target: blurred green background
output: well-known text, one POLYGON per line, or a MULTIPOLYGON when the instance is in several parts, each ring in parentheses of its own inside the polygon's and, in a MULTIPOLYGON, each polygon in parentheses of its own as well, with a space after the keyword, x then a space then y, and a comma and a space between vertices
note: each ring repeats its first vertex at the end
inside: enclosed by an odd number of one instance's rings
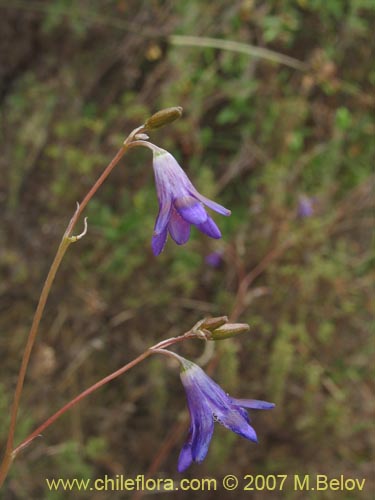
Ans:
MULTIPOLYGON (((89 235, 68 250, 48 303, 26 382, 17 435, 18 441, 77 393, 130 360, 157 341, 183 332, 204 316, 226 314, 252 326, 249 333, 207 349, 198 341, 178 346, 178 352, 191 359, 202 361, 207 372, 233 396, 265 399, 278 405, 272 412, 251 412, 260 441, 257 446, 217 425, 208 456, 201 465, 193 465, 183 477, 221 477, 227 474, 324 474, 368 479, 363 498, 371 498, 374 399, 370 375, 374 348, 369 326, 372 317, 370 236, 373 219, 374 107, 374 3, 369 0, 270 0, 162 1, 108 0, 0 1, 0 99, 1 115, 0 198, 1 217, 0 238, 0 444, 5 442, 9 406, 21 355, 41 287, 62 234, 75 207, 120 146, 126 135, 156 110, 178 104, 185 109, 181 120, 152 134, 151 140, 174 154, 200 191, 233 210, 230 219, 215 215, 224 237, 213 241, 194 229, 189 244, 178 248, 170 239, 161 257, 154 258, 149 247, 157 206, 150 151, 136 149, 125 157, 88 207, 89 235), (246 44, 246 54, 233 45, 216 49, 208 38, 246 44), (218 266, 206 259, 213 251, 220 254, 218 266), (274 53, 254 53, 254 47, 268 48, 274 53)), ((45 477, 97 477, 120 474, 179 478, 175 465, 189 425, 185 399, 176 364, 155 356, 94 394, 64 416, 18 457, 1 499, 109 498, 98 494, 47 492, 45 477)), ((283 493, 254 492, 252 498, 307 498, 287 487, 283 493)), ((215 493, 173 494, 173 498, 214 498, 215 493)), ((308 498, 337 498, 338 493, 321 492, 308 498)), ((359 492, 341 494, 340 498, 360 498, 359 492)), ((112 493, 110 498, 125 498, 124 493, 112 493)))

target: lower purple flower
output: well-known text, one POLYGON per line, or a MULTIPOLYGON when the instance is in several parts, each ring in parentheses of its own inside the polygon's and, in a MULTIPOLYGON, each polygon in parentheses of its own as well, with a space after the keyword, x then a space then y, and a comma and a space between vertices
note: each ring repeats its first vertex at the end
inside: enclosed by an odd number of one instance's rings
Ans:
POLYGON ((225 427, 238 434, 252 441, 257 442, 257 436, 252 426, 247 412, 245 408, 266 410, 274 407, 274 403, 249 399, 238 399, 230 397, 197 365, 181 357, 176 355, 182 365, 181 379, 185 388, 191 420, 188 437, 180 453, 178 464, 178 471, 183 472, 194 462, 202 462, 207 454, 214 429, 214 422, 218 422, 225 427))
POLYGON ((152 242, 153 253, 158 256, 163 249, 169 233, 174 241, 180 245, 184 244, 188 241, 190 234, 190 226, 195 225, 200 231, 213 238, 221 238, 221 233, 217 225, 205 210, 204 205, 225 216, 229 216, 231 212, 224 207, 205 197, 198 192, 173 156, 168 152, 153 145, 153 163, 159 206, 159 212, 155 224, 152 242))

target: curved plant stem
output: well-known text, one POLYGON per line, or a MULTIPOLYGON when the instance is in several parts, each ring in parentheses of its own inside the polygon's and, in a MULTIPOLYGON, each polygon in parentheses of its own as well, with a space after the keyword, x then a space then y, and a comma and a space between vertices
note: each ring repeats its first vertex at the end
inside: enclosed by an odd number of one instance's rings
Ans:
POLYGON ((136 365, 149 356, 153 352, 149 351, 146 351, 131 362, 123 366, 123 367, 102 379, 81 393, 70 401, 50 417, 17 446, 12 453, 14 459, 20 451, 27 446, 47 428, 67 411, 87 396, 107 383, 121 375, 136 365))
MULTIPOLYGON (((61 416, 83 399, 98 389, 126 372, 154 353, 160 353, 167 347, 178 342, 180 342, 190 338, 196 337, 196 334, 191 331, 182 334, 182 335, 165 340, 151 347, 136 358, 119 369, 100 380, 82 392, 57 411, 36 429, 15 448, 12 453, 12 459, 14 459, 21 450, 27 446, 46 429, 61 416)), ((164 352, 173 355, 173 354, 166 351, 164 352)))
POLYGON ((134 130, 128 137, 113 159, 107 166, 77 208, 67 227, 49 271, 43 287, 28 336, 19 372, 11 411, 9 428, 5 452, 3 461, 0 467, 0 486, 2 485, 7 475, 14 457, 13 449, 14 445, 14 437, 19 407, 22 392, 25 378, 32 350, 38 331, 39 324, 56 274, 67 249, 72 242, 77 241, 77 237, 71 237, 72 232, 80 216, 90 200, 109 175, 128 149, 132 141, 138 132, 143 131, 143 125, 134 130))

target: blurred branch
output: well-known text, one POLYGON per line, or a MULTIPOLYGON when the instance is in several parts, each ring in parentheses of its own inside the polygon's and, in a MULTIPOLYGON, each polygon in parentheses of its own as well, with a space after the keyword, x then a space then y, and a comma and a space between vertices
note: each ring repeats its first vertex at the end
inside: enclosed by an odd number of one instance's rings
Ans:
POLYGON ((257 265, 242 278, 239 284, 232 312, 230 316, 232 322, 237 319, 247 306, 246 301, 246 297, 249 287, 255 279, 261 275, 268 267, 271 263, 281 257, 285 252, 293 243, 292 239, 287 239, 278 245, 275 245, 263 258, 257 265))
POLYGON ((230 51, 241 53, 254 57, 261 58, 296 69, 304 72, 307 68, 306 64, 298 60, 280 53, 268 49, 234 41, 230 40, 219 39, 204 37, 200 37, 180 35, 171 35, 169 38, 170 44, 178 46, 189 46, 213 48, 230 51))
POLYGON ((242 134, 242 140, 240 149, 223 174, 218 180, 216 184, 217 188, 215 194, 219 193, 232 181, 241 174, 254 168, 257 161, 265 164, 270 161, 269 156, 254 142, 251 139, 247 134, 242 134))

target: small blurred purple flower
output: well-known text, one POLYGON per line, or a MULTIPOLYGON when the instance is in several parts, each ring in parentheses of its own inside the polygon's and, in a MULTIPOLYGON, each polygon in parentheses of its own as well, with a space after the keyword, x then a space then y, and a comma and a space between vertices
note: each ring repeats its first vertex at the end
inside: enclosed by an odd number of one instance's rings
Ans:
POLYGON ((218 268, 222 262, 222 251, 214 251, 210 253, 205 257, 205 261, 207 265, 214 268, 218 268))
POLYGON ((298 216, 302 218, 310 217, 314 215, 314 200, 304 195, 305 196, 300 196, 298 206, 298 216))
POLYGON ((257 442, 257 437, 254 429, 250 424, 250 419, 245 408, 258 409, 272 409, 274 404, 263 401, 248 399, 240 399, 232 398, 227 394, 197 365, 175 354, 182 364, 181 379, 185 388, 191 420, 188 437, 180 453, 178 464, 178 471, 183 472, 194 462, 202 462, 207 454, 214 428, 214 422, 218 422, 228 429, 252 441, 257 442))
POLYGON ((152 245, 153 252, 156 256, 160 254, 164 247, 169 232, 173 240, 179 245, 185 244, 188 240, 190 235, 190 224, 195 225, 200 231, 213 238, 221 238, 221 232, 213 220, 207 213, 203 204, 222 215, 229 216, 231 212, 224 207, 205 197, 198 192, 175 159, 170 153, 153 145, 153 163, 159 207, 159 212, 155 224, 152 245))

